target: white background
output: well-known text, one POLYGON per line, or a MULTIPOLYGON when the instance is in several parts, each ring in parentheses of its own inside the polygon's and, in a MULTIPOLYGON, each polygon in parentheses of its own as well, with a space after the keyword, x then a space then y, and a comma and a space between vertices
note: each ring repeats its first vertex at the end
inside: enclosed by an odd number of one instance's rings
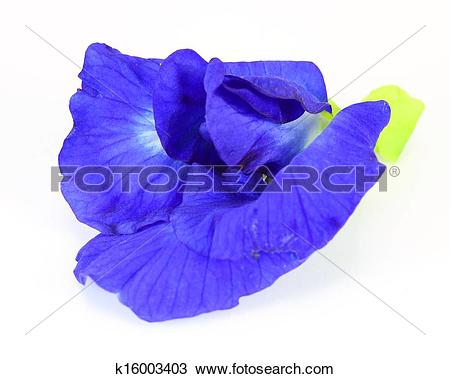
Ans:
POLYGON ((113 378, 115 362, 185 362, 192 364, 250 363, 255 364, 334 364, 335 378, 449 378, 449 210, 449 71, 450 67, 448 13, 443 1, 226 1, 77 1, 72 2, 50 1, 3 2, 1 6, 1 106, 1 244, 2 317, 0 377, 9 378, 113 378), (321 252, 427 334, 422 333, 318 254, 263 292, 243 299, 237 308, 187 319, 151 324, 138 319, 112 295, 92 285, 25 336, 26 332, 82 289, 72 274, 78 249, 96 233, 76 220, 60 194, 50 192, 50 167, 56 164, 60 147, 72 124, 67 102, 79 86, 78 68, 26 28, 26 24, 78 64, 82 64, 85 49, 91 42, 104 42, 130 55, 163 58, 178 48, 192 47, 207 59, 217 56, 226 61, 270 59, 311 60, 320 65, 331 96, 424 25, 428 26, 334 98, 341 107, 356 102, 382 84, 398 84, 426 103, 427 108, 400 161, 401 176, 390 179, 387 194, 372 190, 337 237, 321 252))

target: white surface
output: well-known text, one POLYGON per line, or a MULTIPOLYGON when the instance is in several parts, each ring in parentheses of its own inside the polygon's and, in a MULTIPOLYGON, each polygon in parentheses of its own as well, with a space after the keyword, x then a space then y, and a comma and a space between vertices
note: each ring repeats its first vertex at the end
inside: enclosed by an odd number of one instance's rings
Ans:
POLYGON ((1 142, 1 228, 2 332, 0 342, 4 349, 0 371, 3 378, 114 378, 114 362, 162 361, 195 364, 247 363, 260 364, 333 364, 336 378, 448 378, 449 293, 449 157, 448 93, 450 89, 447 9, 444 1, 321 1, 140 1, 128 2, 79 0, 75 2, 48 1, 4 2, 1 6, 1 142), (322 252, 425 332, 425 336, 317 254, 298 269, 285 276, 267 290, 242 300, 240 307, 194 318, 151 324, 139 320, 112 295, 92 285, 25 337, 25 332, 82 289, 72 274, 78 249, 97 233, 77 221, 60 194, 50 192, 50 167, 56 164, 60 147, 72 124, 67 102, 80 84, 77 75, 80 70, 25 28, 29 26, 80 65, 88 44, 102 41, 128 54, 146 57, 164 57, 176 49, 190 46, 206 58, 217 56, 225 60, 287 59, 316 61, 323 73, 331 96, 423 25, 427 27, 337 96, 335 100, 342 107, 358 101, 378 85, 397 83, 426 103, 426 110, 399 163, 401 176, 390 180, 388 193, 371 192, 336 238, 322 252))

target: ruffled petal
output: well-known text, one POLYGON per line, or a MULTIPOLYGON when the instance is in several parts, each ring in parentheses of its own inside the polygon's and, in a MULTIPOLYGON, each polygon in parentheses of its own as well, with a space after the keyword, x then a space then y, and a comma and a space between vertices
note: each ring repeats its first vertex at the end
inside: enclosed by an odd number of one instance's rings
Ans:
MULTIPOLYGON (((175 167, 179 164, 167 156, 162 147, 154 127, 152 108, 152 92, 159 65, 159 60, 137 58, 124 55, 104 45, 96 44, 89 47, 86 54, 83 70, 80 74, 83 89, 78 91, 71 99, 70 108, 74 122, 74 127, 66 139, 59 156, 59 163, 64 174, 64 166, 116 166, 129 167, 132 171, 134 166, 167 165, 175 167)), ((169 210, 178 204, 182 198, 175 191, 164 193, 147 192, 142 189, 138 182, 137 173, 130 174, 127 180, 121 180, 122 174, 114 174, 111 186, 106 186, 103 192, 87 192, 77 186, 72 172, 61 185, 63 194, 79 220, 105 233, 131 233, 148 224, 167 219, 169 210), (121 187, 125 184, 129 187, 125 190, 121 187)), ((84 181, 89 184, 94 184, 96 179, 88 175, 84 181)), ((155 176, 152 181, 157 182, 162 179, 155 176)))
POLYGON ((206 93, 203 87, 203 81, 206 70, 207 64, 194 50, 185 49, 176 51, 162 62, 155 90, 153 102, 156 125, 156 129, 159 135, 163 146, 168 155, 175 159, 190 163, 214 164, 221 162, 208 136, 204 134, 206 93))
POLYGON ((274 77, 243 76, 225 75, 222 83, 225 89, 229 92, 235 94, 243 100, 260 115, 276 123, 284 123, 295 120, 299 117, 306 111, 309 113, 319 113, 325 110, 331 111, 330 105, 326 102, 321 102, 313 95, 302 87, 283 79, 274 77))
POLYGON ((206 110, 207 130, 221 158, 229 165, 243 165, 248 172, 260 165, 265 164, 277 168, 281 168, 308 145, 321 132, 324 119, 320 113, 326 110, 331 113, 331 107, 327 102, 327 97, 322 75, 316 66, 309 62, 256 62, 224 63, 217 59, 213 59, 208 66, 205 77, 205 86, 207 93, 206 110))
POLYGON ((327 95, 325 83, 322 74, 319 69, 314 63, 305 61, 257 61, 255 62, 233 62, 225 63, 226 67, 226 74, 241 77, 278 78, 287 81, 298 88, 306 91, 319 102, 327 103, 327 95))
MULTIPOLYGON (((338 174, 333 177, 333 183, 348 188, 344 191, 331 191, 328 186, 318 179, 314 184, 316 188, 312 190, 303 186, 293 186, 291 192, 272 191, 274 186, 282 187, 283 180, 292 176, 286 169, 281 171, 275 176, 274 180, 255 201, 240 197, 240 202, 232 199, 233 194, 197 194, 184 197, 183 202, 171 216, 175 231, 181 240, 200 254, 207 254, 212 258, 238 260, 245 256, 254 256, 264 252, 275 254, 294 251, 300 258, 306 258, 315 250, 322 247, 331 240, 348 219, 364 195, 373 185, 384 171, 384 166, 378 162, 373 150, 379 134, 389 121, 390 111, 388 104, 383 101, 355 104, 339 112, 327 127, 306 150, 299 154, 290 162, 290 166, 313 168, 320 175, 329 167, 349 167, 353 170, 347 174, 338 174), (367 182, 355 180, 355 170, 369 178, 367 182)), ((297 179, 305 175, 296 175, 297 179)))
POLYGON ((217 259, 195 253, 179 241, 170 224, 159 224, 129 236, 99 236, 90 241, 80 252, 75 273, 80 282, 84 283, 87 277, 92 278, 98 285, 111 292, 118 293, 122 302, 133 310, 139 317, 148 321, 161 321, 169 319, 194 316, 202 313, 234 307, 238 304, 239 298, 261 290, 269 286, 280 276, 296 267, 303 262, 294 252, 274 255, 263 253, 257 257, 244 257, 234 261, 217 259))

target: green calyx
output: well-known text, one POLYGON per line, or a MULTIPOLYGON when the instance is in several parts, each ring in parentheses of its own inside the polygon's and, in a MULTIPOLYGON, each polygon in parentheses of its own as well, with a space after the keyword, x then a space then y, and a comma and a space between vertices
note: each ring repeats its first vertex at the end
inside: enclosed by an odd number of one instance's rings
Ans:
POLYGON ((425 107, 423 102, 410 96, 407 92, 395 85, 387 85, 372 91, 364 100, 368 101, 383 100, 387 101, 391 109, 391 116, 388 125, 384 128, 379 137, 375 148, 375 152, 382 161, 392 163, 397 161, 412 133, 425 107))

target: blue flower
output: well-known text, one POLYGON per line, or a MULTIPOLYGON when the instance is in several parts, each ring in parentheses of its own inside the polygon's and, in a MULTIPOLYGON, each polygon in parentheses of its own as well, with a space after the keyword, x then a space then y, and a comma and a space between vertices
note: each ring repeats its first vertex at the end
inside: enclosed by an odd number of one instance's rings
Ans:
MULTIPOLYGON (((81 74, 82 88, 71 98, 70 107, 74 121, 74 128, 66 139, 59 157, 60 166, 117 166, 126 167, 163 165, 177 170, 188 165, 192 168, 218 164, 224 170, 211 176, 226 176, 227 167, 242 166, 238 179, 246 180, 262 166, 274 174, 262 193, 200 191, 182 192, 177 184, 171 191, 159 192, 146 191, 133 174, 127 177, 128 192, 123 189, 123 177, 115 176, 108 190, 100 192, 81 191, 73 179, 62 182, 62 192, 78 219, 102 232, 81 249, 77 257, 76 277, 82 284, 89 277, 104 289, 119 294, 120 300, 144 320, 157 321, 190 316, 236 306, 240 298, 268 287, 279 277, 303 263, 313 251, 326 245, 344 224, 374 181, 360 190, 333 192, 319 181, 314 192, 297 185, 290 191, 270 191, 271 186, 281 182, 285 166, 314 167, 319 173, 331 166, 364 166, 365 175, 378 177, 382 171, 373 150, 380 133, 389 121, 390 109, 385 101, 359 103, 343 109, 333 119, 321 71, 311 62, 276 61, 227 63, 216 59, 207 62, 192 50, 179 50, 164 60, 130 57, 102 44, 93 44, 88 48, 81 74)), ((351 176, 337 175, 335 181, 341 185, 351 184, 351 176)), ((98 178, 85 179, 94 185, 98 178)))

